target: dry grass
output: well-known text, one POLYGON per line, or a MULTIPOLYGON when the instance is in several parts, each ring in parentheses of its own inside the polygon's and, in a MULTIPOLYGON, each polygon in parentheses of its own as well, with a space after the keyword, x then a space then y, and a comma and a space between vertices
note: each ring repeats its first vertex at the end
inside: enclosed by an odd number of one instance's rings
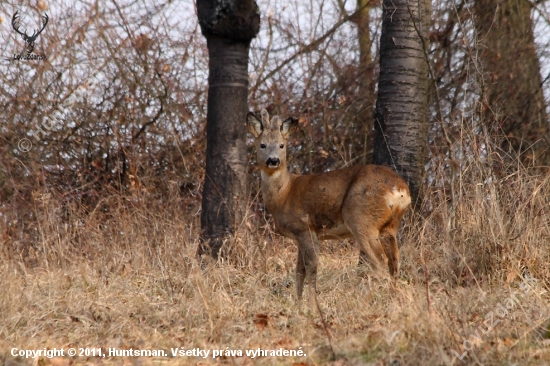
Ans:
POLYGON ((466 174, 458 180, 460 199, 454 207, 434 189, 424 200, 432 212, 422 217, 407 216, 403 234, 401 278, 396 285, 371 283, 356 265, 358 256, 352 244, 344 242, 323 242, 320 264, 319 299, 332 335, 336 359, 330 359, 329 344, 318 314, 309 310, 306 300, 300 312, 295 303, 294 270, 296 246, 269 231, 255 229, 235 240, 233 253, 226 262, 210 263, 201 268, 195 258, 198 218, 186 212, 187 202, 175 196, 170 204, 160 204, 146 197, 106 197, 94 211, 69 206, 47 193, 33 195, 34 236, 17 231, 18 223, 3 221, 0 272, 4 289, 0 297, 0 347, 6 364, 155 364, 249 364, 420 365, 482 364, 487 365, 550 364, 549 294, 550 278, 550 176, 535 178, 519 172, 481 184, 467 181, 466 174), (219 358, 75 358, 26 360, 9 356, 12 347, 23 349, 90 347, 129 349, 163 349, 169 354, 172 347, 215 349, 303 349, 307 357, 219 358), (496 316, 499 303, 505 306, 513 293, 518 300, 503 318, 496 316), (486 332, 489 313, 502 321, 486 332), (461 355, 465 347, 473 347, 460 362, 452 350, 461 355), (448 212, 454 212, 454 224, 449 225, 448 212), (526 282, 529 275, 537 281, 526 282))

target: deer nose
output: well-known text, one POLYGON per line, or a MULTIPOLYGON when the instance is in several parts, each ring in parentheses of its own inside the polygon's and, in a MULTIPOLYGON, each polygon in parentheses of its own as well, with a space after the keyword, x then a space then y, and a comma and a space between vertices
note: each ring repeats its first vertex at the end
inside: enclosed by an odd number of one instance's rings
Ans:
POLYGON ((268 158, 266 162, 266 165, 271 168, 277 168, 280 164, 280 159, 278 158, 268 158))

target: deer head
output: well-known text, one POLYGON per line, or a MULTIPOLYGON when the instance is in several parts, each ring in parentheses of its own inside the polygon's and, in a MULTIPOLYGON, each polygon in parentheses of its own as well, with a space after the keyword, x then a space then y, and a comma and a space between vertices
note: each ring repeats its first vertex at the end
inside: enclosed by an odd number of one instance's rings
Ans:
POLYGON ((261 119, 257 117, 254 113, 248 113, 247 120, 248 129, 255 138, 255 142, 257 154, 258 163, 260 167, 266 174, 270 175, 279 169, 286 169, 286 142, 288 137, 296 128, 298 121, 292 117, 282 121, 278 116, 274 116, 270 122, 268 112, 263 108, 260 113, 261 119))

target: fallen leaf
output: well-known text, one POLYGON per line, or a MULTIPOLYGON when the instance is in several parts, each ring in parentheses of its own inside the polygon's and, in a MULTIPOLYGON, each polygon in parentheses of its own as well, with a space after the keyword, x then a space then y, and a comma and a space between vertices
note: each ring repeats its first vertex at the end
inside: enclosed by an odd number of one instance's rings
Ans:
POLYGON ((290 348, 293 346, 293 342, 287 337, 284 338, 276 342, 275 343, 275 344, 277 347, 290 348))
POLYGON ((506 282, 510 283, 511 282, 516 278, 517 274, 518 273, 514 270, 513 270, 509 272, 506 278, 506 282))
POLYGON ((256 314, 255 319, 253 319, 253 321, 256 325, 260 331, 263 331, 268 324, 269 316, 266 314, 256 314))

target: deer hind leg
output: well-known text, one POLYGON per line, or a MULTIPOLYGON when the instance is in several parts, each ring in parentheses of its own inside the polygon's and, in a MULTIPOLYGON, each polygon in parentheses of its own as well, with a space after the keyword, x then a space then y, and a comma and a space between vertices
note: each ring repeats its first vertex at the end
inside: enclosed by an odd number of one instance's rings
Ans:
POLYGON ((391 230, 383 229, 381 233, 380 238, 383 248, 388 259, 388 264, 390 275, 395 278, 398 276, 400 263, 400 252, 398 247, 395 233, 391 230))
MULTIPOLYGON (((385 249, 381 235, 384 229, 391 229, 392 219, 392 212, 390 207, 387 207, 387 203, 385 198, 376 192, 370 192, 369 187, 359 184, 350 190, 342 208, 342 215, 345 225, 354 237, 360 250, 360 254, 359 263, 368 263, 375 277, 388 278, 388 272, 387 271, 389 259, 388 253, 385 249)), ((392 244, 388 242, 388 248, 392 244)))
MULTIPOLYGON (((390 273, 393 277, 397 276, 399 268, 399 262, 400 254, 396 239, 396 235, 394 222, 393 221, 389 224, 385 225, 380 231, 379 237, 384 251, 388 260, 388 265, 390 273)), ((363 251, 361 246, 359 246, 360 250, 358 264, 358 266, 363 266, 368 264, 369 260, 367 256, 363 251)))
POLYGON ((400 266, 400 252, 397 240, 397 232, 405 211, 401 209, 392 212, 392 218, 381 228, 381 240, 386 254, 388 258, 388 262, 390 274, 392 277, 397 278, 400 266))
POLYGON ((370 266, 373 273, 376 277, 387 277, 385 269, 388 264, 388 258, 385 250, 382 244, 379 230, 374 227, 364 227, 363 222, 357 222, 352 218, 351 220, 347 220, 346 224, 348 228, 353 235, 360 250, 360 257, 359 261, 361 264, 366 263, 370 266))
POLYGON ((311 231, 307 231, 298 236, 298 257, 296 269, 296 276, 297 294, 298 302, 301 301, 304 283, 305 278, 308 280, 310 296, 310 301, 316 301, 316 281, 318 261, 319 245, 315 232, 311 231))

